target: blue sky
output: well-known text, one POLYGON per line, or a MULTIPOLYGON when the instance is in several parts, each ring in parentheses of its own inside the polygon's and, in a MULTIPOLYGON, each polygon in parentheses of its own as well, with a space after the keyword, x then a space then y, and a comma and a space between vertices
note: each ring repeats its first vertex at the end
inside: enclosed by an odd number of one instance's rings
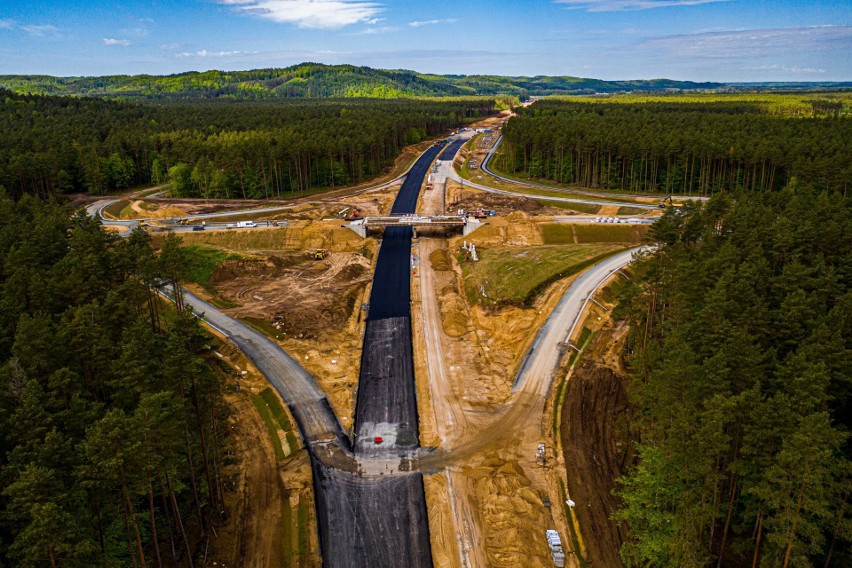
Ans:
POLYGON ((403 68, 442 74, 569 75, 607 79, 667 78, 702 81, 852 81, 852 0, 431 0, 143 0, 0 0, 0 74, 102 75, 107 74, 168 74, 191 70, 282 67, 305 61, 354 64, 382 68, 403 68))

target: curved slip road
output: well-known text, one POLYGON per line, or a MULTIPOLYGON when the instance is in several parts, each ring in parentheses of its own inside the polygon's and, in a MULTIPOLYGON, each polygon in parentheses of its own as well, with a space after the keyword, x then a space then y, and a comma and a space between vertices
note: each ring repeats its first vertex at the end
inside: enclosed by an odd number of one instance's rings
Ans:
POLYGON ((560 346, 571 338, 586 306, 596 290, 616 272, 631 262, 635 253, 641 250, 645 247, 636 247, 618 253, 594 265, 578 276, 565 292, 554 310, 538 333, 519 370, 512 388, 512 393, 521 393, 532 394, 543 398, 547 396, 557 364, 562 352, 560 346))
MULTIPOLYGON (((616 254, 586 270, 578 276, 566 291, 544 325, 539 331, 516 376, 512 389, 512 397, 504 407, 497 411, 495 419, 488 429, 499 437, 501 432, 508 432, 516 429, 521 422, 528 419, 530 412, 539 407, 547 397, 556 367, 562 352, 561 344, 570 337, 581 318, 591 295, 615 273, 633 260, 633 255, 645 247, 636 247, 616 254)), ((411 460, 411 468, 422 471, 433 471, 454 464, 464 464, 467 459, 495 441, 479 439, 452 445, 452 438, 450 444, 430 454, 421 454, 411 460)))
MULTIPOLYGON (((332 451, 347 453, 349 446, 349 440, 332 409, 324 392, 319 388, 311 375, 277 344, 258 331, 226 315, 213 306, 184 289, 184 301, 193 308, 196 315, 232 340, 253 362, 286 402, 299 426, 303 439, 308 446, 326 446, 332 451)), ((163 287, 167 294, 171 293, 168 287, 163 287)), ((339 459, 331 463, 342 463, 339 459)), ((351 462, 351 458, 344 460, 351 462)))

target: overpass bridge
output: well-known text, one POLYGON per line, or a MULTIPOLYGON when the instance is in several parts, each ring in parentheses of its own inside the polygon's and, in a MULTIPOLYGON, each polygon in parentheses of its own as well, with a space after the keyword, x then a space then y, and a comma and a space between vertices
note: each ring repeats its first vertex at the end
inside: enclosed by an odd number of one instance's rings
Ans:
POLYGON ((438 227, 461 228, 464 236, 468 235, 485 224, 476 218, 461 216, 421 216, 414 214, 403 214, 386 216, 368 217, 350 222, 343 226, 355 231, 361 238, 366 238, 369 230, 374 229, 382 229, 386 227, 407 226, 415 228, 420 227, 438 227))

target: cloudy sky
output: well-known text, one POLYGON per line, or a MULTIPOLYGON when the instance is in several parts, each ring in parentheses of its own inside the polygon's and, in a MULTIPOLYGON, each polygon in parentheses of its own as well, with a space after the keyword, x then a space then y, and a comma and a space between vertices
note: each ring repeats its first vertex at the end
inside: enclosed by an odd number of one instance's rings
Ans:
POLYGON ((852 81, 852 0, 373 0, 1 0, 0 5, 0 74, 102 75, 107 74, 166 74, 192 70, 282 67, 305 61, 354 64, 382 68, 403 68, 442 74, 569 75, 607 79, 667 78, 702 81, 852 81))

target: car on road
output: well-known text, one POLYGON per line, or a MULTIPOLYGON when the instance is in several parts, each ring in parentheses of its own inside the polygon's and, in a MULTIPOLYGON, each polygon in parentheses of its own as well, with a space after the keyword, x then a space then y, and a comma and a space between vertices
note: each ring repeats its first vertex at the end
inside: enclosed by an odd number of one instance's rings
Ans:
POLYGON ((205 230, 205 227, 201 225, 196 225, 192 227, 193 232, 194 231, 201 231, 205 230))

